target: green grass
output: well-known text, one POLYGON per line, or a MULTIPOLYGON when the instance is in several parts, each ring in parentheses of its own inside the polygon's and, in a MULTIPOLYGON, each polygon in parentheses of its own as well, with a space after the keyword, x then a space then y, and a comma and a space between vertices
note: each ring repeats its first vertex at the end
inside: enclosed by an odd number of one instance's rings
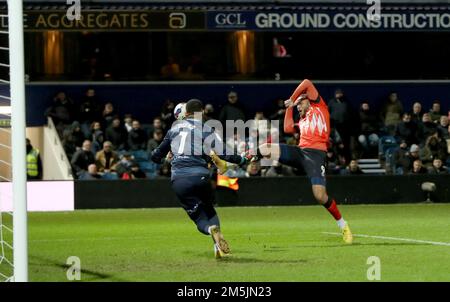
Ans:
MULTIPOLYGON (((212 243, 210 238, 199 233, 193 224, 181 209, 109 210, 89 210, 61 213, 30 213, 29 218, 29 276, 31 281, 66 281, 66 259, 70 256, 77 256, 81 259, 82 281, 367 281, 368 256, 378 256, 381 261, 381 281, 450 281, 450 246, 442 246, 393 240, 356 237, 353 245, 344 245, 341 238, 323 232, 338 232, 337 226, 330 215, 321 206, 299 206, 292 207, 218 208, 223 231, 232 248, 233 256, 219 261, 213 258, 212 243)), ((401 205, 377 205, 341 206, 341 211, 350 224, 354 234, 375 235, 443 242, 450 243, 450 204, 415 205, 405 204, 401 205)))

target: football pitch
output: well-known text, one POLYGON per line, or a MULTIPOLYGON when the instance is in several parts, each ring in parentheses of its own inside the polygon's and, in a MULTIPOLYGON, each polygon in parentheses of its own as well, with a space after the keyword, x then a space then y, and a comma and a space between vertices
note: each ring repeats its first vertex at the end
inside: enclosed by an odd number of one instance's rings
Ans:
POLYGON ((367 272, 373 264, 368 258, 375 255, 380 260, 380 281, 450 281, 450 204, 404 204, 400 205, 340 205, 341 211, 350 225, 355 236, 353 245, 344 245, 336 223, 322 206, 268 207, 247 207, 217 208, 225 237, 229 241, 233 255, 225 259, 214 260, 212 241, 210 237, 200 234, 184 212, 180 209, 88 210, 59 213, 29 213, 29 277, 31 281, 67 281, 66 272, 69 267, 66 263, 68 256, 78 256, 81 262, 81 281, 314 281, 368 281, 367 272))

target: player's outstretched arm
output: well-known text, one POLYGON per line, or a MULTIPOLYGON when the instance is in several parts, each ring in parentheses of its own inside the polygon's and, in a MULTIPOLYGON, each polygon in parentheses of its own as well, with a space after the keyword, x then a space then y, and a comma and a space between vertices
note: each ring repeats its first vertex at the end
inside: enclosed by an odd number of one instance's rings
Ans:
POLYGON ((150 157, 152 161, 159 164, 162 163, 166 156, 169 152, 171 147, 171 140, 170 131, 169 131, 164 138, 160 145, 152 152, 151 157, 150 157))
POLYGON ((295 90, 289 99, 294 102, 303 94, 306 94, 309 100, 314 100, 318 99, 319 95, 318 91, 310 80, 306 79, 304 79, 295 90))
POLYGON ((293 109, 294 107, 290 106, 292 107, 288 107, 285 112, 284 123, 284 132, 288 134, 291 134, 295 133, 294 124, 293 113, 293 109))

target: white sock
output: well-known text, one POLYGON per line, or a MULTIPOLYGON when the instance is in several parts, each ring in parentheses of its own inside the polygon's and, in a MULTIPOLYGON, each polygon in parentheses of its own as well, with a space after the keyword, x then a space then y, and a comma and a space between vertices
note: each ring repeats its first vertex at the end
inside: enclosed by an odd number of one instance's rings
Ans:
POLYGON ((208 232, 211 236, 211 227, 213 226, 209 226, 208 228, 208 232))
POLYGON ((343 218, 342 216, 341 219, 338 220, 337 223, 340 229, 342 230, 345 226, 346 222, 343 218))

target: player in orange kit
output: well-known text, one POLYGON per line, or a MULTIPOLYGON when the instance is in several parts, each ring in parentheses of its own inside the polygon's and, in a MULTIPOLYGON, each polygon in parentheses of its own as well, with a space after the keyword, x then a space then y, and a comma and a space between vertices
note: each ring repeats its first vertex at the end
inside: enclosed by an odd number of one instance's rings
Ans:
POLYGON ((295 167, 303 167, 311 181, 313 194, 316 200, 327 209, 330 214, 335 218, 342 232, 344 241, 350 244, 353 240, 353 236, 347 223, 343 218, 338 208, 334 198, 328 196, 326 189, 325 168, 325 162, 330 130, 329 112, 326 104, 311 81, 306 78, 295 90, 289 99, 285 101, 286 110, 284 122, 284 129, 285 133, 295 133, 293 114, 295 105, 300 113, 300 120, 298 125, 300 132, 300 142, 298 147, 284 144, 271 144, 267 143, 259 146, 258 157, 265 157, 276 160, 277 158, 280 163, 295 167))

